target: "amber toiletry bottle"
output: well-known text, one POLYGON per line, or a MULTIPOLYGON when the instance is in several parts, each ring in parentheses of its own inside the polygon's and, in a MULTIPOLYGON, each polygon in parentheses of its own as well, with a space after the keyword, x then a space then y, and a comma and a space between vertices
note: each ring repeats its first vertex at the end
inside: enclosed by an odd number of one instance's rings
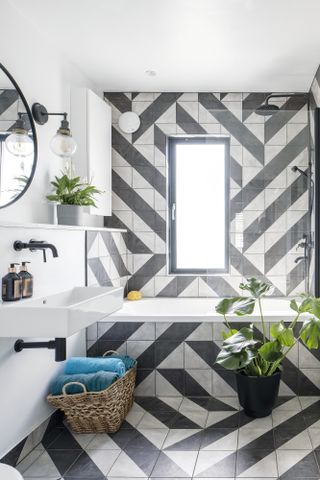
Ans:
POLYGON ((33 274, 32 276, 30 272, 29 274, 27 267, 27 264, 32 262, 24 261, 21 265, 19 275, 22 281, 22 298, 28 298, 32 297, 33 293, 33 274))
POLYGON ((2 300, 6 302, 7 301, 16 301, 21 299, 22 291, 22 281, 20 275, 16 271, 15 265, 20 265, 16 263, 11 263, 8 274, 2 278, 2 300))

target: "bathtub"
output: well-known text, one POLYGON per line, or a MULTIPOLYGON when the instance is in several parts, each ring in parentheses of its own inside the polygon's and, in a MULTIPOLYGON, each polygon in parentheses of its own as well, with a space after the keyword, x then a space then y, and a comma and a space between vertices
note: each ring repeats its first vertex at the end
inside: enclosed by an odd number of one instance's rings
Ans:
MULTIPOLYGON (((216 322, 223 321, 223 317, 215 312, 215 306, 222 300, 219 298, 165 298, 147 298, 137 301, 131 301, 125 300, 122 309, 111 315, 108 319, 112 321, 120 321, 165 322, 216 322)), ((266 321, 273 321, 282 319, 289 321, 295 316, 295 312, 289 308, 290 299, 284 298, 273 298, 263 298, 262 303, 264 315, 266 321)), ((242 321, 255 322, 260 320, 259 312, 257 306, 252 314, 244 317, 228 316, 231 320, 234 317, 242 321)))

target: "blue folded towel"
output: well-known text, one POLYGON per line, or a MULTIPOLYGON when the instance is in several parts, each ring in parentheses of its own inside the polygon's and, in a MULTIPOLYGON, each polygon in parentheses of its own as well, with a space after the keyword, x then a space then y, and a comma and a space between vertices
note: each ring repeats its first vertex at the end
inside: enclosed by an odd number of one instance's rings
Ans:
POLYGON ((122 360, 125 366, 126 371, 134 367, 136 362, 135 360, 130 357, 131 356, 125 355, 111 354, 106 357, 103 358, 117 358, 122 360))
MULTIPOLYGON (((100 372, 88 374, 60 375, 55 378, 51 385, 51 395, 61 395, 63 386, 70 382, 80 382, 86 386, 87 391, 92 392, 98 392, 107 388, 115 381, 119 378, 119 375, 113 372, 98 371, 100 372)), ((78 385, 70 385, 67 389, 66 393, 70 394, 81 393, 84 391, 82 387, 78 385)))
POLYGON ((100 357, 71 357, 66 363, 64 373, 67 374, 72 374, 95 373, 99 371, 115 372, 120 376, 124 375, 126 370, 124 362, 120 358, 100 357))

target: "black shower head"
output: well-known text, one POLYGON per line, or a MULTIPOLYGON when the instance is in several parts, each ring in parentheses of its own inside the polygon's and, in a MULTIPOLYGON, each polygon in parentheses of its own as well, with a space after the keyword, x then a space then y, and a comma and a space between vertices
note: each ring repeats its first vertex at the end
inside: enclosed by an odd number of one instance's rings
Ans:
POLYGON ((274 114, 280 110, 280 107, 274 104, 269 104, 269 100, 272 98, 283 98, 302 97, 306 97, 307 99, 308 94, 304 93, 284 93, 282 94, 272 94, 268 95, 265 101, 265 103, 260 106, 255 110, 256 114, 263 116, 270 116, 274 114))
POLYGON ((293 172, 298 172, 303 175, 307 177, 309 176, 307 172, 303 171, 303 170, 296 166, 293 166, 292 169, 293 172))
POLYGON ((280 109, 277 105, 271 104, 270 104, 266 102, 266 103, 263 104, 256 109, 256 114, 262 116, 270 116, 279 111, 280 109))

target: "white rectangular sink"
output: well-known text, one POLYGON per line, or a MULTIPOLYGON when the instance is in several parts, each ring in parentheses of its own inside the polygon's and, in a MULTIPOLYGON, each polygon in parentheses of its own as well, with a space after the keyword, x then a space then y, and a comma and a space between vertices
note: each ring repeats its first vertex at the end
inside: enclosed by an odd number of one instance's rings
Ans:
POLYGON ((18 338, 22 337, 55 338, 66 338, 122 308, 123 302, 123 287, 76 287, 58 294, 50 295, 32 299, 24 300, 14 303, 4 303, 0 305, 0 337, 7 337, 18 338))

